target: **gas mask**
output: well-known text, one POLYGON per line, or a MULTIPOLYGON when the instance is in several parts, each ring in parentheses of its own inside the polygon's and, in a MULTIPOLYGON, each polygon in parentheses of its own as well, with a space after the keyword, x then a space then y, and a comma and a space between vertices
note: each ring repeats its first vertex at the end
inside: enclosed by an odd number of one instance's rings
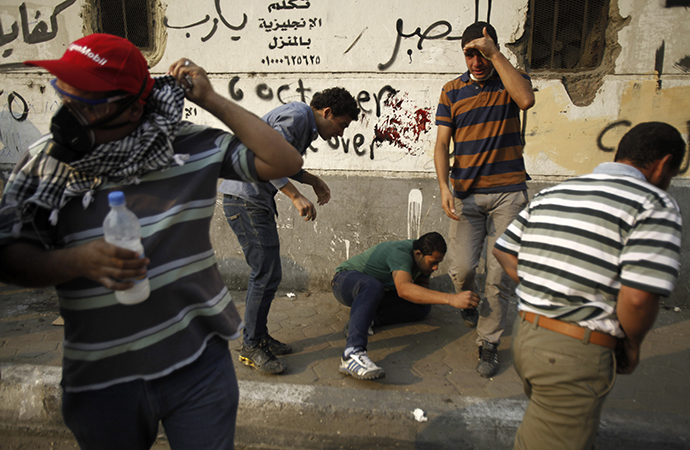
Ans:
POLYGON ((56 159, 67 164, 80 158, 91 151, 95 144, 95 136, 93 131, 86 122, 86 120, 76 115, 63 103, 52 118, 50 128, 53 137, 49 142, 46 148, 46 153, 56 159))
POLYGON ((95 143, 94 129, 105 130, 113 130, 128 126, 130 122, 109 123, 121 116, 124 111, 139 100, 147 84, 147 79, 144 79, 138 93, 134 96, 130 96, 126 101, 118 103, 117 110, 91 123, 76 109, 70 109, 67 104, 62 104, 51 120, 50 130, 53 136, 46 148, 46 153, 56 159, 67 164, 79 159, 93 150, 95 143))

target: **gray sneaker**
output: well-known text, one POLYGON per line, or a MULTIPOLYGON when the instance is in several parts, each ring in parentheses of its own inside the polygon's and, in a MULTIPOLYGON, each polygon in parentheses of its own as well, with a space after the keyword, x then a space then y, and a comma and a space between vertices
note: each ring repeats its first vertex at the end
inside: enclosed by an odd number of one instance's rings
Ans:
POLYGON ((489 378, 493 377, 499 371, 499 362, 497 348, 497 344, 492 343, 482 339, 482 344, 479 348, 479 362, 477 366, 477 371, 482 377, 489 378))
POLYGON ((365 350, 360 350, 350 354, 347 358, 341 358, 341 362, 339 372, 361 380, 371 380, 385 377, 385 370, 374 364, 369 358, 365 350))

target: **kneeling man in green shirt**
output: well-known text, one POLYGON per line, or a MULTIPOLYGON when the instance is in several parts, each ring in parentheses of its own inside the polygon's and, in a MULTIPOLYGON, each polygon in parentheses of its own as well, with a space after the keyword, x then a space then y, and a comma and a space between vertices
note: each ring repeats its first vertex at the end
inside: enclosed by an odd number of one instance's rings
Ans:
POLYGON ((444 259, 447 248, 445 241, 438 232, 430 232, 417 239, 383 242, 344 262, 336 268, 336 273, 332 281, 333 294, 339 302, 351 308, 350 317, 347 328, 347 344, 341 359, 340 372, 358 379, 376 379, 385 377, 385 371, 370 360, 367 354, 368 331, 372 324, 378 326, 422 320, 428 315, 433 304, 450 305, 459 309, 476 308, 480 299, 476 293, 469 291, 452 294, 429 290, 428 285, 430 275, 444 259))

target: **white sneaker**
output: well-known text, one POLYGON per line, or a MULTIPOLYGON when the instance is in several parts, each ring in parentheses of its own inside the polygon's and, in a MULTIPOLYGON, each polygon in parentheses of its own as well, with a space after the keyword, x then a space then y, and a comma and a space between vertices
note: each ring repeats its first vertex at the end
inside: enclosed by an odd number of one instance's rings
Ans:
POLYGON ((344 374, 349 375, 357 379, 366 380, 371 380, 385 377, 385 370, 373 363, 368 356, 366 350, 360 350, 350 354, 348 358, 341 358, 341 362, 339 371, 344 374))

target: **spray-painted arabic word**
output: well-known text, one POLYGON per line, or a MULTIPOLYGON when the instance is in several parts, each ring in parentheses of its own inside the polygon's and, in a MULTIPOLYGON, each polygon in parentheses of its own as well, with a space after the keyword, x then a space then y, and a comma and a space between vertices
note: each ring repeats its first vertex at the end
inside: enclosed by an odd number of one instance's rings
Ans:
POLYGON ((260 18, 261 23, 259 24, 259 28, 263 28, 266 32, 281 31, 288 31, 289 29, 296 30, 300 28, 307 28, 310 30, 316 27, 321 27, 323 21, 319 18, 310 18, 308 21, 303 18, 299 21, 295 21, 287 20, 281 24, 279 21, 272 21, 266 22, 266 19, 260 18))
MULTIPOLYGON (((229 23, 222 14, 220 6, 220 0, 215 0, 215 8, 219 18, 213 18, 213 26, 210 32, 205 36, 201 38, 201 42, 206 42, 214 35, 218 28, 219 19, 227 28, 234 31, 243 30, 247 23, 247 15, 243 13, 243 19, 241 24, 236 26, 229 23)), ((164 16, 163 23, 166 28, 175 29, 186 29, 198 26, 208 22, 210 20, 210 16, 206 14, 205 18, 199 21, 188 25, 176 26, 170 25, 167 17, 164 16)), ((240 36, 231 36, 231 40, 236 41, 240 39, 240 36)), ((190 33, 186 33, 186 37, 190 38, 190 33)))
POLYGON ((308 9, 310 6, 310 2, 305 0, 287 0, 283 0, 282 4, 277 2, 273 3, 268 6, 268 10, 269 14, 272 10, 295 9, 308 9))
MULTIPOLYGON (((48 41, 56 37, 58 30, 57 16, 63 11, 76 2, 76 0, 66 0, 55 7, 49 19, 50 23, 50 30, 46 21, 40 20, 41 12, 37 10, 34 15, 33 20, 29 20, 26 3, 22 3, 19 7, 19 11, 23 38, 24 42, 28 44, 35 44, 48 41), (34 24, 33 29, 29 30, 30 25, 34 24)), ((19 27, 16 20, 12 25, 10 33, 4 34, 4 29, 0 21, 0 47, 5 45, 15 40, 19 34, 19 27)), ((9 57, 12 53, 14 49, 7 49, 1 54, 5 58, 9 57)))
POLYGON ((273 38, 273 42, 268 44, 268 48, 272 50, 277 49, 282 49, 289 46, 302 46, 310 48, 311 42, 311 38, 304 40, 300 35, 299 40, 297 36, 289 37, 286 40, 282 37, 279 38, 275 36, 273 38), (278 39, 280 39, 280 43, 278 43, 278 39))
MULTIPOLYGON (((450 23, 443 20, 435 22, 431 25, 422 33, 420 27, 417 27, 415 31, 409 34, 405 34, 403 31, 403 19, 397 19, 396 26, 397 35, 392 56, 389 61, 383 64, 378 64, 378 70, 385 70, 389 68, 396 59, 400 46, 402 38, 419 37, 417 45, 418 50, 422 50, 422 47, 424 40, 433 40, 445 38, 447 40, 457 40, 461 39, 461 36, 447 36, 452 32, 452 27, 450 23), (437 34, 430 34, 439 27, 443 30, 437 34)), ((411 50, 407 52, 411 55, 411 50)))

